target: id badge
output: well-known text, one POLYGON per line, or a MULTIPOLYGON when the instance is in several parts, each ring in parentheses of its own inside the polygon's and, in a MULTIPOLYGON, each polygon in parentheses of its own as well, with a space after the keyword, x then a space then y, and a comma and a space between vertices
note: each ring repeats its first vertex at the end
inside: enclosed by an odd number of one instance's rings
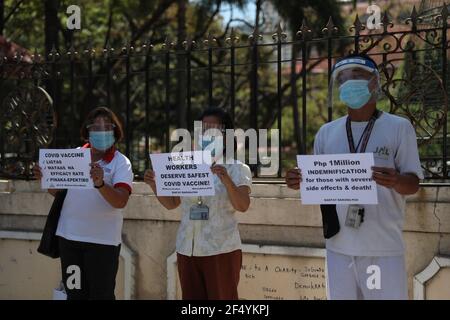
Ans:
POLYGON ((349 227, 355 228, 359 228, 364 218, 364 208, 363 206, 355 205, 349 205, 345 222, 345 225, 349 227))
POLYGON ((201 204, 194 204, 190 209, 190 220, 208 220, 209 218, 209 210, 208 206, 201 204))

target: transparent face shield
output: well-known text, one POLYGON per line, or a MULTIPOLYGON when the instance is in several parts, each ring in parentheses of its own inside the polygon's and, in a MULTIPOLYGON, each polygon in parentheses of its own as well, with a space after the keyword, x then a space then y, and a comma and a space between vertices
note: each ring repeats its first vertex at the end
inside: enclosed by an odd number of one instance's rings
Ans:
POLYGON ((200 151, 204 151, 211 152, 211 157, 213 162, 217 162, 222 159, 223 154, 224 150, 224 144, 225 128, 222 124, 206 122, 202 122, 201 130, 196 130, 196 141, 195 150, 200 151))
POLYGON ((336 108, 343 108, 360 109, 369 103, 377 101, 381 95, 380 75, 377 69, 350 63, 350 64, 340 66, 333 71, 330 81, 328 95, 328 106, 332 111, 336 108))
POLYGON ((102 117, 96 117, 94 121, 86 126, 89 136, 89 142, 92 148, 96 149, 103 152, 107 150, 112 147, 115 142, 115 138, 114 131, 115 125, 108 118, 102 117))

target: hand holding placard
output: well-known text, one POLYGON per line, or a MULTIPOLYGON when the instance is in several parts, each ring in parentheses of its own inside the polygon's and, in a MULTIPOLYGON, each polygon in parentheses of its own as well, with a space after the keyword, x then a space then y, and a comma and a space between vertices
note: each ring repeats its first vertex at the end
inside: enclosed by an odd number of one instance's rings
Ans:
POLYGON ((90 175, 93 180, 94 186, 97 187, 102 186, 100 185, 104 184, 104 172, 101 166, 97 163, 91 163, 90 166, 91 166, 90 175))
POLYGON ((292 189, 297 190, 300 188, 300 184, 302 180, 301 170, 298 168, 292 168, 291 170, 290 168, 286 174, 286 178, 285 178, 287 186, 292 189))
POLYGON ((149 169, 147 169, 144 174, 144 182, 149 185, 154 193, 156 194, 156 188, 155 173, 153 170, 149 169))

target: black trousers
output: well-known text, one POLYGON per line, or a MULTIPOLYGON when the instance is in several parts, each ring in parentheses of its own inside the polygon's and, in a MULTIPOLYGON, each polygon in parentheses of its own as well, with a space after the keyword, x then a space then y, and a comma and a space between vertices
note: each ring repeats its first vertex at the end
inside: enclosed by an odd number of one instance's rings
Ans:
POLYGON ((116 246, 74 241, 59 237, 59 244, 61 265, 62 277, 67 294, 67 300, 115 300, 115 280, 118 269, 120 250, 120 245, 116 246))

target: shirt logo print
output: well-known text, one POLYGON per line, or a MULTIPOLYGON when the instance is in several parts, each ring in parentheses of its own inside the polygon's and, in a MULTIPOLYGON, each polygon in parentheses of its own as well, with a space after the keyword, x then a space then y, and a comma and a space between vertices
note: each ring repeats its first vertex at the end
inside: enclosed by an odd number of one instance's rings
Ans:
POLYGON ((377 146, 375 151, 374 152, 375 155, 380 158, 387 159, 389 159, 388 158, 390 154, 389 149, 385 146, 379 147, 381 146, 377 146))

